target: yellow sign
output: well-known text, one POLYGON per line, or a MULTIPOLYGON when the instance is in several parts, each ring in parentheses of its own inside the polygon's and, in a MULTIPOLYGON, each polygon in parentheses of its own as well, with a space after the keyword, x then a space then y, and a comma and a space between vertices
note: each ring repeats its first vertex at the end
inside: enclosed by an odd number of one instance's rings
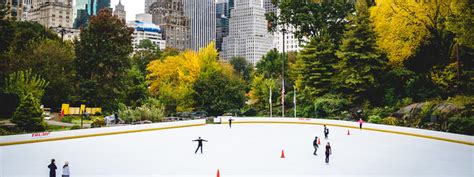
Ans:
POLYGON ((82 104, 81 103, 80 108, 79 114, 82 114, 86 112, 84 112, 86 109, 86 105, 82 104))
POLYGON ((69 114, 69 104, 62 104, 61 112, 64 112, 64 116, 65 115, 69 114))

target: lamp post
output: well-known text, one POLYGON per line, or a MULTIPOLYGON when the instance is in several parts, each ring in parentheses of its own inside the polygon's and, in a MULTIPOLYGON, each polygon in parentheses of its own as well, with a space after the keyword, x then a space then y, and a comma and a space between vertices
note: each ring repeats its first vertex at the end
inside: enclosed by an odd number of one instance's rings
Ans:
POLYGON ((284 72, 285 52, 285 35, 287 31, 284 27, 283 29, 281 29, 282 34, 283 36, 283 40, 282 55, 282 117, 285 117, 284 106, 285 106, 284 101, 285 103, 285 87, 284 76, 284 72))
POLYGON ((64 36, 67 32, 68 33, 72 31, 67 30, 60 25, 61 26, 56 27, 52 27, 49 29, 53 29, 61 35, 61 42, 65 41, 64 40, 64 36))

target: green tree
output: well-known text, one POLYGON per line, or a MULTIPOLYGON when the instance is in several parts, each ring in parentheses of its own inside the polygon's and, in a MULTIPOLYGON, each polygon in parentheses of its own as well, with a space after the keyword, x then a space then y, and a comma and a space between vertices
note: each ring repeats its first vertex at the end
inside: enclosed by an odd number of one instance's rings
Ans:
POLYGON ((234 109, 239 109, 243 107, 245 102, 245 96, 244 85, 243 81, 235 74, 230 66, 221 65, 220 67, 203 71, 200 75, 199 78, 193 87, 195 91, 194 98, 196 101, 196 110, 203 110, 214 116, 219 116, 228 111, 234 109))
POLYGON ((116 110, 118 103, 122 100, 125 88, 124 79, 128 69, 130 68, 130 60, 128 56, 132 51, 132 46, 131 39, 132 29, 128 28, 123 21, 113 16, 111 11, 107 9, 102 9, 97 16, 91 16, 89 20, 89 25, 85 28, 81 30, 80 40, 75 41, 77 59, 75 63, 79 83, 79 94, 81 98, 81 102, 89 105, 102 107, 106 110, 116 110))
POLYGON ((336 42, 339 42, 347 23, 345 16, 353 11, 353 4, 345 0, 274 0, 273 3, 278 5, 280 11, 279 16, 273 13, 265 14, 271 25, 270 31, 274 31, 278 29, 277 26, 281 25, 286 27, 291 26, 295 29, 295 36, 299 39, 303 39, 309 37, 316 37, 322 35, 327 35, 336 42))
POLYGON ((447 26, 448 30, 452 31, 456 36, 455 38, 456 42, 461 43, 461 44, 474 49, 474 5, 471 0, 452 0, 450 5, 453 13, 448 17, 447 22, 447 26))
POLYGON ((31 41, 27 48, 28 52, 18 55, 26 61, 21 67, 28 68, 33 68, 32 71, 44 77, 49 83, 48 87, 46 88, 44 97, 42 99, 42 103, 47 107, 58 108, 63 103, 70 103, 75 93, 75 87, 76 83, 74 78, 76 74, 74 66, 74 61, 75 57, 73 44, 69 41, 63 42, 59 40, 45 39, 32 42, 31 41))
POLYGON ((367 0, 358 0, 356 4, 356 14, 349 18, 350 24, 347 31, 345 32, 343 40, 337 55, 340 59, 335 68, 338 71, 334 81, 341 93, 347 95, 351 101, 362 101, 361 99, 377 100, 375 92, 378 86, 380 76, 386 63, 383 58, 376 49, 375 38, 375 34, 370 25, 367 0))
POLYGON ((298 54, 294 69, 297 76, 296 86, 298 90, 305 90, 305 92, 313 97, 317 96, 321 96, 329 92, 334 89, 331 80, 335 73, 334 67, 337 61, 335 55, 336 47, 333 41, 327 36, 322 36, 320 37, 312 38, 310 42, 306 45, 302 51, 298 54))
POLYGON ((263 110, 267 108, 269 108, 270 90, 273 92, 271 94, 272 98, 272 106, 276 103, 280 102, 278 98, 281 96, 281 85, 278 85, 276 80, 271 78, 266 78, 262 75, 260 74, 256 74, 253 78, 252 82, 250 86, 251 88, 249 94, 249 104, 251 105, 258 110, 263 110))
MULTIPOLYGON (((256 65, 256 73, 261 74, 265 77, 268 78, 272 78, 276 79, 277 78, 281 78, 282 72, 282 64, 283 60, 282 58, 282 54, 277 51, 277 49, 272 49, 265 55, 262 58, 256 65)), ((284 61, 285 66, 288 66, 288 60, 284 61)), ((285 76, 287 76, 287 74, 285 71, 285 76)), ((284 58, 287 59, 287 57, 284 58)))
POLYGON ((127 78, 125 81, 126 88, 125 92, 125 96, 124 103, 129 106, 136 107, 140 106, 144 100, 146 100, 149 96, 148 86, 145 78, 146 76, 145 74, 141 72, 138 66, 134 65, 133 67, 128 70, 127 71, 127 78))
POLYGON ((249 64, 246 59, 242 57, 233 57, 230 61, 230 63, 235 71, 248 83, 251 82, 251 78, 253 71, 254 71, 253 66, 250 62, 249 64))
MULTIPOLYGON (((28 45, 33 41, 44 39, 59 39, 57 35, 37 23, 22 21, 14 21, 13 19, 4 17, 7 11, 0 3, 0 88, 5 88, 5 78, 10 74, 17 71, 30 69, 24 65, 34 62, 23 57, 28 51, 28 45)), ((13 113, 18 104, 18 98, 13 95, 0 92, 0 110, 0 116, 5 117, 10 117, 13 113)))
POLYGON ((143 74, 146 74, 146 68, 148 64, 152 61, 160 58, 162 53, 157 45, 153 44, 150 39, 146 39, 139 42, 141 43, 138 46, 139 50, 135 52, 132 58, 132 64, 138 66, 138 67, 143 74))
POLYGON ((24 97, 28 94, 30 94, 36 98, 37 99, 41 99, 44 93, 44 89, 48 86, 49 83, 44 79, 40 76, 36 74, 33 74, 31 70, 27 70, 25 71, 20 71, 10 74, 5 80, 6 85, 4 89, 5 92, 8 93, 14 94, 19 97, 18 98, 22 99, 24 97))
POLYGON ((27 93, 26 95, 22 95, 21 100, 20 98, 20 103, 13 115, 11 121, 17 125, 17 126, 26 131, 41 131, 45 130, 46 126, 46 124, 42 121, 44 120, 42 108, 41 110, 40 106, 39 99, 36 97, 31 93, 27 93))

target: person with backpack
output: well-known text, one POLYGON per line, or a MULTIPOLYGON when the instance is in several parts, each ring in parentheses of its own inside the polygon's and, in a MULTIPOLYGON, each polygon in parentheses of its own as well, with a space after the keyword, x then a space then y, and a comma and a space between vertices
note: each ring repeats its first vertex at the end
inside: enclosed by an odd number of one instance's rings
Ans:
POLYGON ((324 131, 325 139, 328 139, 329 130, 326 126, 325 124, 324 127, 324 131))
POLYGON ((314 151, 313 154, 316 155, 318 154, 316 153, 318 148, 319 147, 317 142, 318 138, 317 136, 316 136, 313 142, 314 151))
POLYGON ((196 154, 200 147, 201 151, 201 155, 203 152, 203 141, 207 142, 208 141, 200 138, 202 137, 197 138, 199 139, 193 140, 193 142, 196 141, 198 142, 198 146, 195 152, 195 154, 196 154))

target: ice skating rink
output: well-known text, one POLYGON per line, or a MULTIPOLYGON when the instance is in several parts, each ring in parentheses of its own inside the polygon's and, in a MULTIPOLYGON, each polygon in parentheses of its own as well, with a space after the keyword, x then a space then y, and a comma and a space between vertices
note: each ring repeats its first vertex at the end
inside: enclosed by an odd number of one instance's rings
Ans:
POLYGON ((47 177, 49 172, 47 166, 52 158, 56 159, 57 176, 61 176, 63 163, 68 160, 72 177, 215 177, 219 168, 221 177, 255 177, 259 176, 274 177, 315 177, 319 176, 330 177, 438 177, 474 177, 474 146, 409 136, 364 130, 350 129, 352 135, 347 135, 347 128, 329 126, 330 132, 328 140, 324 140, 323 127, 315 125, 277 124, 234 124, 231 130, 227 124, 222 124, 125 134, 7 146, 0 147, 1 166, 0 164, 1 177, 47 177), (333 152, 328 165, 324 162, 324 144, 331 142, 333 152), (194 154, 197 143, 192 141, 200 136, 205 140, 203 154, 194 154), (318 156, 314 156, 312 142, 315 136, 322 137, 318 156), (283 149, 287 158, 279 158, 283 149))

